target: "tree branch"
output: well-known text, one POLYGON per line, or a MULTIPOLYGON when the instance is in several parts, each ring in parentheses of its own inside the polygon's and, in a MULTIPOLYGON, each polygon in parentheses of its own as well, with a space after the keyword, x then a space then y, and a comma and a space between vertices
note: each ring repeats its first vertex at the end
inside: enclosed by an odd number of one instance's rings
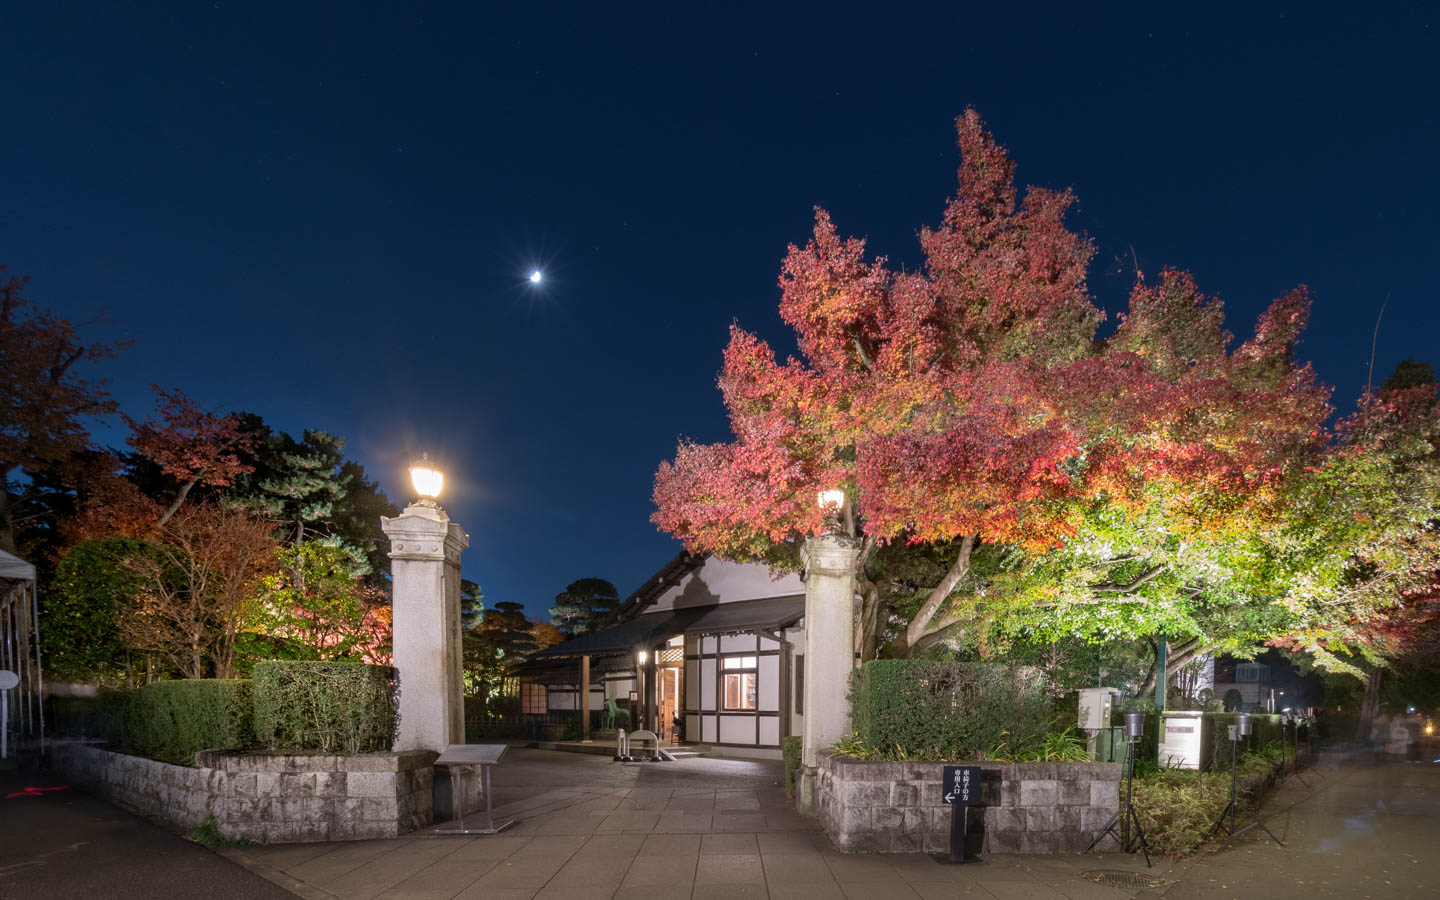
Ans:
POLYGON ((907 627, 905 634, 905 642, 908 648, 913 648, 927 632, 930 621, 942 604, 969 571, 972 553, 977 541, 977 535, 971 534, 965 536, 962 542, 960 551, 955 561, 940 582, 931 592, 907 627))
POLYGON ((860 336, 850 329, 846 329, 846 333, 851 339, 853 345, 861 361, 867 369, 874 370, 874 363, 860 336))
POLYGON ((1127 584, 1103 583, 1090 586, 1091 590, 1100 594, 1112 593, 1123 594, 1132 593, 1140 587, 1162 574, 1167 568, 1166 564, 1162 563, 1147 570, 1127 584))

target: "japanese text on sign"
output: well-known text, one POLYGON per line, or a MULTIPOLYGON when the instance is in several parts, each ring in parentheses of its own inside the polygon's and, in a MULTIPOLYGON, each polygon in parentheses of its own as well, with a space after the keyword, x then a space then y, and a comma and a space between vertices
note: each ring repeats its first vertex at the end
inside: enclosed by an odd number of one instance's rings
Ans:
POLYGON ((981 769, 977 766, 943 766, 942 798, 945 805, 979 805, 981 777, 981 769))

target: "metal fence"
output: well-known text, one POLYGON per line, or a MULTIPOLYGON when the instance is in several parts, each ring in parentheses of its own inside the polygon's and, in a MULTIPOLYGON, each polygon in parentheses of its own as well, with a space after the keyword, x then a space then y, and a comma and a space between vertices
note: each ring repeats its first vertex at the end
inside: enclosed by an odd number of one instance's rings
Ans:
MULTIPOLYGON (((579 739, 579 711, 554 711, 538 714, 508 714, 492 715, 483 709, 467 709, 465 719, 466 741, 472 742, 478 739, 499 738, 538 740, 560 740, 568 738, 579 739)), ((603 712, 591 711, 591 730, 598 730, 603 712)))

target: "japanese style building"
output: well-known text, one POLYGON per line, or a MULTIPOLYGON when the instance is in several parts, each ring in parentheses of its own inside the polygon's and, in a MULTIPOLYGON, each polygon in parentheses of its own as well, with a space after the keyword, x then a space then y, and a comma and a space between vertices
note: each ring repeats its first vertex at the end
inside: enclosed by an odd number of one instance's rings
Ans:
POLYGON ((591 722, 611 699, 627 714, 620 727, 645 727, 669 741, 725 747, 727 754, 777 756, 784 737, 801 734, 802 719, 805 586, 795 573, 774 579, 764 563, 745 564, 680 553, 623 602, 606 627, 537 652, 515 670, 521 679, 522 713, 577 712, 587 737, 591 722))

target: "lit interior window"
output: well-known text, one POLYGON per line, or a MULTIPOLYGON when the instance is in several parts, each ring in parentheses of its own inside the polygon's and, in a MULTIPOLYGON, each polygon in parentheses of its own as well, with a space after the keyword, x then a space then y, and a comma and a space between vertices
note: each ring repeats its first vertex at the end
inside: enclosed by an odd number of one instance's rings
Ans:
POLYGON ((753 672, 739 672, 737 673, 726 673, 724 679, 724 709, 729 710, 752 710, 757 709, 757 674, 753 672))

